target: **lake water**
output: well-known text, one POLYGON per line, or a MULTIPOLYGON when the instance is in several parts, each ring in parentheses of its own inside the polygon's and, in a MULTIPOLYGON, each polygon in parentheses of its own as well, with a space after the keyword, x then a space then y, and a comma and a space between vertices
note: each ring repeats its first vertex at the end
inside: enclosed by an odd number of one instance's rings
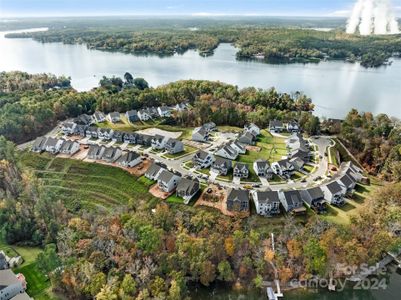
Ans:
POLYGON ((207 57, 200 57, 196 51, 189 51, 182 55, 161 58, 157 56, 138 56, 113 52, 106 52, 88 49, 83 45, 65 45, 61 43, 50 43, 44 44, 28 39, 5 39, 4 32, 0 34, 0 71, 20 70, 31 73, 48 72, 58 75, 72 76, 72 85, 78 90, 88 90, 96 86, 102 76, 122 76, 127 71, 131 72, 135 77, 143 77, 153 86, 155 86, 182 79, 199 79, 218 80, 243 87, 252 86, 263 88, 275 87, 282 92, 289 92, 301 91, 311 97, 316 105, 316 113, 322 116, 342 118, 351 108, 378 113, 383 112, 401 118, 401 60, 394 60, 392 66, 373 69, 366 69, 357 64, 346 63, 338 61, 324 62, 317 64, 268 65, 260 62, 244 61, 236 61, 235 57, 236 49, 228 44, 223 44, 218 47, 213 56, 207 57))

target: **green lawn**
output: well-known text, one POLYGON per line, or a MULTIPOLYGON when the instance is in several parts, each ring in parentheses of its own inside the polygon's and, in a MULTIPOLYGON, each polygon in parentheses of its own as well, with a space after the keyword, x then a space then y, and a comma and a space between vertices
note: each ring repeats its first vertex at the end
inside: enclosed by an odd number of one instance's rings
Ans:
POLYGON ((249 151, 244 155, 239 155, 238 161, 251 164, 255 161, 259 159, 264 159, 272 162, 280 160, 282 157, 287 155, 287 152, 285 143, 285 139, 276 137, 273 137, 270 133, 265 130, 261 130, 261 134, 258 138, 256 146, 261 148, 261 151, 257 152, 258 151, 249 151))
POLYGON ((138 201, 145 201, 150 200, 151 196, 148 192, 148 187, 126 171, 119 168, 93 163, 88 163, 76 160, 59 158, 55 158, 47 155, 24 152, 21 159, 22 164, 34 170, 39 178, 41 178, 45 187, 49 193, 54 193, 59 199, 63 201, 68 209, 73 212, 83 209, 95 209, 110 210, 115 206, 124 205, 138 201))
POLYGON ((166 202, 169 203, 178 204, 182 204, 184 203, 184 199, 179 197, 174 194, 172 195, 166 199, 166 202))
POLYGON ((31 263, 31 264, 17 268, 13 270, 16 274, 21 273, 25 276, 27 283, 27 294, 36 299, 36 295, 42 294, 42 298, 45 299, 43 294, 50 286, 50 282, 46 275, 41 272, 37 267, 36 263, 31 263))
POLYGON ((315 168, 314 166, 308 165, 304 165, 303 169, 308 173, 312 173, 315 168))
POLYGON ((140 176, 142 177, 138 178, 138 182, 142 183, 143 184, 148 187, 153 186, 151 185, 155 184, 155 181, 149 179, 144 176, 140 176))

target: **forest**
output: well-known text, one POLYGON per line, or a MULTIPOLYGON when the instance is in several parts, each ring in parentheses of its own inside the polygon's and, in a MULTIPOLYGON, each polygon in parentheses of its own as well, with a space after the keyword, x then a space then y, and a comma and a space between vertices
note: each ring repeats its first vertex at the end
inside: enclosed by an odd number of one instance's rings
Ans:
POLYGON ((270 118, 287 119, 299 118, 311 132, 318 130, 317 119, 312 115, 313 107, 311 99, 299 92, 292 94, 280 93, 274 89, 266 90, 252 88, 240 89, 234 86, 218 82, 189 80, 175 82, 154 88, 148 86, 146 80, 139 78, 133 78, 132 83, 120 78, 101 78, 99 87, 88 92, 78 92, 70 87, 68 79, 63 77, 59 78, 45 74, 33 76, 19 72, 2 72, 0 76, 0 134, 15 142, 23 142, 29 140, 50 130, 60 121, 86 113, 91 114, 98 110, 108 113, 114 111, 125 112, 131 109, 163 105, 174 105, 178 103, 188 101, 194 107, 190 111, 184 112, 173 119, 166 120, 170 125, 197 126, 211 120, 218 124, 242 126, 248 121, 255 122, 261 126, 266 126, 270 118), (59 84, 59 88, 54 87, 59 84))
POLYGON ((231 43, 238 48, 237 59, 243 60, 254 59, 268 63, 277 64, 300 63, 315 63, 325 60, 339 60, 351 62, 360 62, 362 66, 369 68, 382 66, 388 63, 390 58, 401 54, 401 36, 372 36, 348 35, 340 28, 326 32, 312 29, 310 27, 290 26, 285 27, 279 23, 275 26, 262 23, 243 24, 235 26, 229 22, 217 21, 206 26, 201 22, 193 21, 200 26, 193 27, 183 21, 164 20, 160 26, 154 25, 138 27, 134 25, 116 26, 105 27, 96 23, 89 25, 73 25, 63 28, 52 26, 49 31, 25 33, 11 33, 6 36, 10 38, 30 38, 42 42, 62 42, 68 44, 85 44, 88 48, 109 51, 117 51, 134 54, 167 56, 177 54, 181 54, 189 50, 197 50, 201 56, 212 55, 217 46, 221 43, 231 43))

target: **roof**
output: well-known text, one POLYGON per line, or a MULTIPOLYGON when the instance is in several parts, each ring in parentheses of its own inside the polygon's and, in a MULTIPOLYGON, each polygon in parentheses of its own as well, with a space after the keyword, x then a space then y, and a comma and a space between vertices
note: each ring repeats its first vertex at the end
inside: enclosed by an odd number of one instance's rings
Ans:
POLYGON ((342 191, 342 189, 340 185, 335 181, 332 182, 326 185, 327 189, 333 194, 336 194, 342 191))
POLYGON ((242 150, 246 150, 246 147, 242 144, 236 140, 236 141, 231 142, 230 146, 231 145, 234 145, 242 150))
POLYGON ((93 156, 98 154, 101 148, 99 145, 91 145, 89 148, 88 152, 88 156, 93 156))
POLYGON ((284 191, 283 193, 285 201, 286 201, 289 206, 298 206, 301 202, 302 204, 301 195, 300 197, 300 192, 296 190, 291 190, 293 191, 284 191))
POLYGON ((36 137, 34 144, 33 143, 33 148, 42 148, 45 142, 46 142, 46 138, 44 137, 38 137, 37 139, 36 137))
POLYGON ((301 168, 305 165, 305 163, 302 159, 298 157, 295 157, 291 159, 290 162, 295 167, 300 169, 301 168))
POLYGON ((195 154, 195 158, 196 157, 203 160, 204 159, 206 159, 209 155, 209 153, 202 150, 200 150, 195 154))
POLYGON ((169 107, 165 106, 161 106, 157 108, 159 109, 163 112, 168 112, 170 110, 169 107))
POLYGON ((177 192, 183 192, 187 193, 192 191, 195 188, 199 189, 199 182, 198 180, 194 180, 187 178, 182 178, 178 184, 177 188, 177 192))
POLYGON ((135 160, 141 156, 137 153, 132 151, 129 151, 121 156, 117 161, 118 163, 127 162, 127 163, 135 160))
POLYGON ((73 141, 68 140, 66 141, 65 141, 61 147, 61 151, 69 151, 72 147, 75 143, 76 144, 78 143, 73 141))
POLYGON ((166 138, 164 136, 156 134, 153 138, 155 140, 159 142, 161 142, 166 138))
POLYGON ((344 176, 339 177, 339 179, 338 179, 342 184, 348 188, 354 184, 355 182, 356 181, 351 178, 351 177, 346 174, 342 175, 344 176))
POLYGON ((230 189, 228 193, 227 200, 230 201, 249 201, 249 192, 244 190, 230 189))
POLYGON ((104 118, 104 114, 102 112, 96 111, 94 114, 95 118, 98 118, 96 119, 100 118, 104 118))
POLYGON ((146 175, 153 177, 162 169, 164 170, 164 168, 163 168, 159 165, 157 163, 153 163, 146 172, 146 175))
POLYGON ((216 157, 216 159, 213 164, 213 167, 217 167, 215 166, 230 168, 232 167, 232 161, 221 157, 216 157))
POLYGON ((135 110, 130 110, 126 112, 126 113, 128 117, 133 116, 137 116, 138 112, 135 110))
MULTIPOLYGON (((13 272, 10 268, 5 270, 0 270, 0 273, 1 285, 4 286, 18 285, 22 283, 13 272)), ((19 293, 11 299, 14 300, 26 300, 33 299, 28 296, 28 294, 24 292, 25 293, 19 293)), ((4 289, 0 285, 0 290, 4 289)))
POLYGON ((193 134, 197 134, 196 133, 201 135, 203 136, 207 135, 207 130, 203 127, 198 127, 193 130, 193 134))
POLYGON ((310 188, 303 191, 301 191, 301 195, 308 194, 310 196, 311 200, 317 200, 322 199, 324 198, 324 194, 321 188, 319 187, 313 187, 315 188, 310 188))
POLYGON ((234 169, 238 171, 238 170, 241 171, 248 170, 248 165, 244 163, 236 163, 234 169))
POLYGON ((280 202, 279 197, 279 193, 276 191, 264 191, 262 192, 255 192, 256 198, 257 196, 257 201, 261 204, 275 203, 280 202))
POLYGON ((169 171, 165 170, 163 170, 160 175, 158 179, 159 180, 163 182, 170 182, 176 175, 173 173, 169 171))
POLYGON ((269 167, 269 164, 267 160, 264 160, 260 159, 256 161, 255 162, 255 163, 258 169, 264 169, 269 167))
POLYGON ((282 160, 278 160, 280 161, 276 162, 281 168, 290 168, 292 165, 288 159, 284 159, 282 160))
POLYGON ((172 138, 171 138, 166 142, 166 146, 171 147, 175 147, 176 145, 181 143, 182 145, 182 142, 176 139, 172 138))
POLYGON ((92 127, 90 127, 85 131, 90 132, 98 132, 98 127, 90 126, 92 127))
POLYGON ((112 132, 112 129, 110 128, 98 128, 98 132, 103 133, 108 133, 108 134, 112 132))
POLYGON ((45 146, 48 147, 54 147, 58 144, 59 140, 59 139, 54 138, 50 137, 46 139, 45 146))

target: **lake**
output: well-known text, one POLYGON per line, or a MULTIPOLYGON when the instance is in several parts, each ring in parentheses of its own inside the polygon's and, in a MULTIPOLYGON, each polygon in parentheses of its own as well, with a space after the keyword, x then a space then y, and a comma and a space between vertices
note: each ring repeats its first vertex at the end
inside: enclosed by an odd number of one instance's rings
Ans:
POLYGON ((143 77, 153 86, 155 86, 182 79, 199 79, 218 80, 243 87, 252 86, 263 88, 276 87, 279 91, 288 93, 301 91, 311 97, 316 105, 316 113, 321 116, 343 118, 351 108, 378 113, 384 113, 401 118, 401 60, 395 59, 392 65, 373 69, 366 69, 357 64, 334 61, 309 64, 271 65, 255 61, 239 61, 235 59, 236 48, 229 44, 220 45, 213 56, 202 57, 195 51, 189 51, 182 55, 175 55, 171 57, 146 56, 90 50, 83 45, 65 45, 61 43, 50 43, 44 44, 28 39, 6 39, 3 31, 0 35, 0 71, 22 70, 31 73, 49 72, 54 74, 71 76, 73 87, 81 91, 96 87, 101 77, 114 75, 122 77, 125 72, 130 72, 136 77, 143 77))

